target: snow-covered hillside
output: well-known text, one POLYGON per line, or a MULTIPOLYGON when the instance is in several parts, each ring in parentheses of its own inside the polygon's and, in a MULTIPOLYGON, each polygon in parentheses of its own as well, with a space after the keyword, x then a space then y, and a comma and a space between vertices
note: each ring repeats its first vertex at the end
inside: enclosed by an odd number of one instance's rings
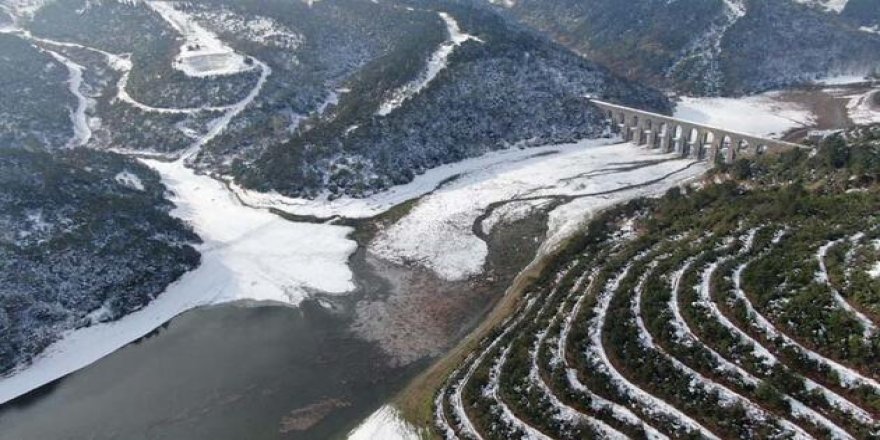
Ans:
MULTIPOLYGON (((488 2, 499 5, 497 10, 612 68, 615 72, 659 86, 673 88, 684 94, 706 96, 749 94, 807 82, 823 77, 845 74, 871 74, 880 62, 880 38, 859 28, 872 29, 876 24, 878 6, 871 0, 735 0, 637 0, 624 2, 612 0, 519 0, 515 2, 488 2), (650 17, 649 21, 633 17, 650 17)), ((487 0, 471 0, 485 5, 487 0)))

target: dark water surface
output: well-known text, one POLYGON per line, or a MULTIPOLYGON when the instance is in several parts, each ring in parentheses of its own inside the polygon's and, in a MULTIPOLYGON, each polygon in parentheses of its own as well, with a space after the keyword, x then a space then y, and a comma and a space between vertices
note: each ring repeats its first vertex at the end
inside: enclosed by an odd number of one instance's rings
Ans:
POLYGON ((113 439, 339 439, 403 385, 419 366, 404 370, 387 367, 385 356, 373 345, 350 336, 344 319, 308 301, 300 307, 225 305, 186 312, 148 338, 128 346, 78 372, 0 407, 0 440, 113 439))

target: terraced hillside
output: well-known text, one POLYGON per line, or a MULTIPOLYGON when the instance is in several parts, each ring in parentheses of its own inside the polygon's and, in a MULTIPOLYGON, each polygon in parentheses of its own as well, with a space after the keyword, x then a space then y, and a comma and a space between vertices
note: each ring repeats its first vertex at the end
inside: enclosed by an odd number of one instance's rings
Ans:
POLYGON ((880 311, 880 125, 823 140, 816 151, 796 150, 775 159, 742 160, 718 171, 701 185, 671 190, 660 199, 641 199, 603 213, 553 260, 541 278, 526 290, 515 313, 488 336, 449 377, 434 401, 437 434, 447 439, 560 438, 876 438, 880 413, 880 340, 877 333, 880 311))

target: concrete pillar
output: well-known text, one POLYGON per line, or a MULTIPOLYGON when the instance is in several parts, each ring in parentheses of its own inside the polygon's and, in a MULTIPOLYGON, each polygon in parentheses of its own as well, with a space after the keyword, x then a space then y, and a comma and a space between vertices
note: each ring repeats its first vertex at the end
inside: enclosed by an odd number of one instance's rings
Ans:
POLYGON ((673 137, 672 130, 667 123, 667 128, 665 133, 661 133, 660 138, 660 148, 661 152, 666 153, 670 152, 674 147, 672 139, 673 137))
POLYGON ((631 132, 629 122, 629 116, 623 113, 621 115, 621 132, 623 141, 627 142, 631 140, 631 132))
POLYGON ((646 133, 646 143, 649 149, 653 149, 656 148, 656 140, 657 136, 655 130, 651 130, 646 133))
POLYGON ((699 161, 705 137, 705 130, 698 128, 697 131, 696 136, 690 144, 690 157, 699 161))
POLYGON ((701 130, 697 129, 697 138, 691 139, 695 127, 688 127, 684 133, 684 140, 688 147, 688 152, 687 156, 691 158, 696 158, 699 156, 700 152, 698 145, 700 145, 700 131, 701 130))
POLYGON ((737 137, 731 136, 731 142, 727 152, 727 156, 725 158, 725 162, 729 164, 733 163, 737 157, 739 145, 742 139, 737 137))
POLYGON ((724 133, 720 133, 716 132, 713 131, 713 140, 711 144, 712 144, 713 148, 720 149, 723 145, 724 140, 726 135, 724 133))
POLYGON ((722 147, 725 136, 723 133, 713 132, 713 140, 710 147, 710 163, 715 164, 722 147))
POLYGON ((685 151, 687 141, 686 132, 683 126, 681 131, 674 140, 675 148, 674 152, 678 154, 683 155, 685 151))
POLYGON ((642 129, 638 126, 634 126, 636 127, 631 127, 632 136, 631 137, 631 141, 636 145, 641 145, 642 143, 642 129))
POLYGON ((642 122, 643 134, 643 144, 649 148, 653 148, 653 143, 655 138, 656 122, 649 118, 643 118, 642 122))

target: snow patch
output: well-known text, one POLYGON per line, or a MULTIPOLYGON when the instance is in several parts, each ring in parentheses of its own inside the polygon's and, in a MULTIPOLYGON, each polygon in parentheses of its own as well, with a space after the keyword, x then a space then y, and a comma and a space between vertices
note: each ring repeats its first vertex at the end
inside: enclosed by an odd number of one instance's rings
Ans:
POLYGON ((114 176, 114 180, 123 185, 136 190, 140 191, 144 191, 144 186, 140 178, 136 175, 127 170, 118 173, 114 176))
POLYGON ((880 89, 874 89, 864 94, 853 96, 847 106, 848 115, 855 124, 862 125, 880 123, 880 105, 874 102, 877 94, 880 93, 880 89))
POLYGON ((49 50, 44 50, 51 56, 66 67, 69 73, 68 86, 70 92, 76 97, 77 103, 76 108, 70 111, 70 118, 73 124, 74 135, 66 145, 67 148, 71 148, 85 145, 91 139, 92 133, 86 112, 92 101, 92 100, 83 95, 81 90, 83 83, 83 75, 84 67, 78 64, 56 52, 49 50))
POLYGON ((598 296, 595 308, 595 314, 588 322, 589 344, 583 352, 596 370, 607 376, 611 385, 635 404, 641 406, 645 412, 655 415, 660 415, 671 418, 676 425, 687 430, 699 432, 704 437, 717 440, 719 438, 698 422, 665 401, 647 392, 629 380, 615 368, 606 351, 602 340, 603 328, 613 297, 622 282, 629 274, 634 263, 645 258, 648 253, 644 253, 635 257, 618 275, 611 279, 598 296))
POLYGON ((347 440, 417 440, 421 438, 418 430, 402 418, 398 410, 391 406, 385 405, 371 415, 356 428, 348 434, 347 440))
POLYGON ((431 56, 428 60, 426 69, 420 76, 410 83, 393 92, 391 97, 381 104, 377 112, 379 116, 386 116, 398 108, 407 100, 421 92, 447 66, 449 57, 455 48, 470 40, 480 41, 477 37, 462 32, 456 20, 447 13, 442 12, 438 13, 445 23, 449 37, 431 56))
POLYGON ((508 8, 512 8, 516 5, 516 1, 514 0, 488 0, 491 4, 504 6, 504 7, 508 8))
POLYGON ((718 95, 722 87, 724 79, 720 66, 719 59, 722 51, 721 44, 728 30, 734 26, 740 19, 746 15, 746 3, 742 0, 723 0, 724 8, 723 15, 720 20, 713 22, 705 34, 699 36, 695 39, 683 50, 675 64, 667 72, 667 76, 672 76, 685 65, 689 65, 686 69, 693 69, 695 63, 698 69, 704 69, 703 77, 709 94, 718 95))
POLYGON ((821 8, 829 12, 840 13, 844 10, 849 0, 793 0, 799 3, 807 5, 812 7, 821 8))
POLYGON ((864 74, 844 74, 843 75, 839 75, 828 77, 814 81, 815 84, 820 85, 836 86, 857 84, 864 83, 869 80, 864 74))
POLYGON ((790 129, 814 125, 815 116, 804 105, 782 101, 777 93, 772 92, 739 98, 723 98, 713 97, 707 98, 683 97, 677 106, 673 117, 698 123, 762 137, 779 137, 790 129))
POLYGON ((867 386, 875 390, 880 390, 880 385, 877 381, 835 361, 827 358, 803 346, 778 329, 762 314, 757 311, 742 288, 742 274, 751 262, 746 262, 739 266, 734 272, 733 280, 735 297, 743 303, 749 316, 753 319, 752 325, 772 339, 779 339, 782 344, 799 352, 809 359, 826 367, 836 375, 841 386, 848 388, 854 388, 860 386, 867 386))

